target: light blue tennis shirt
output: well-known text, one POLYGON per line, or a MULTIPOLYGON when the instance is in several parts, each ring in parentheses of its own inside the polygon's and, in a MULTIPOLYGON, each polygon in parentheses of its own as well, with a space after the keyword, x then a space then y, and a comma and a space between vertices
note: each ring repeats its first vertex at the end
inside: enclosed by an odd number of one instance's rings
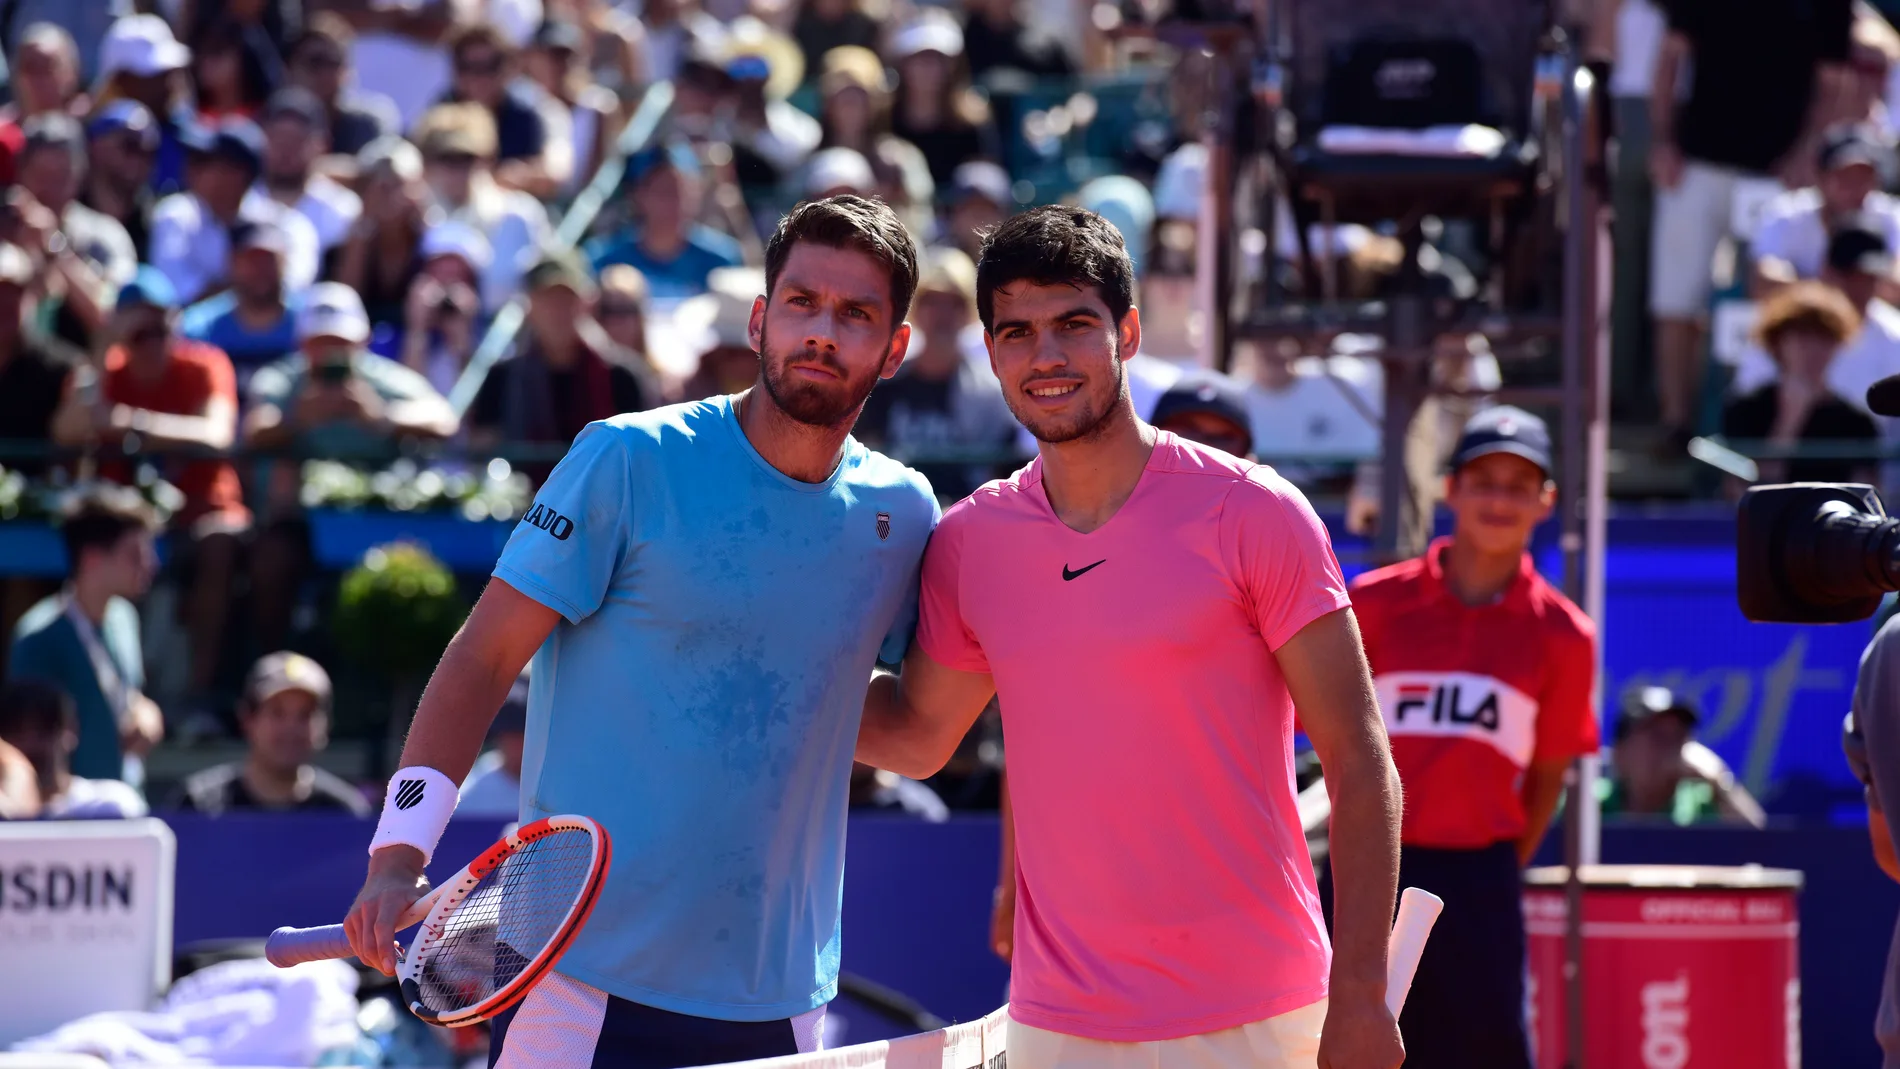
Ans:
POLYGON ((899 662, 915 629, 919 560, 940 512, 925 477, 849 439, 839 468, 823 484, 802 483, 775 470, 746 439, 729 396, 598 421, 585 427, 511 536, 493 575, 564 617, 534 659, 522 774, 522 820, 566 812, 593 817, 612 836, 612 868, 598 906, 557 971, 633 1002, 699 1017, 751 1022, 791 1017, 823 1005, 836 995, 848 783, 864 694, 875 661, 899 662))

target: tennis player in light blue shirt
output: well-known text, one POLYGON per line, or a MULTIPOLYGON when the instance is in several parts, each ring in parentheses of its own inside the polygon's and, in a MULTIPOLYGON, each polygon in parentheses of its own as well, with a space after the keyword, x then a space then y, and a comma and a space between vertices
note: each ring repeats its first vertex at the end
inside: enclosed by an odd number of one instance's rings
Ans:
MULTIPOLYGON (((533 654, 522 777, 522 819, 570 812, 595 818, 613 838, 613 868, 591 918, 551 975, 497 1023, 493 1065, 689 1067, 816 1050, 826 1004, 836 993, 848 783, 865 685, 877 661, 899 662, 914 629, 918 562, 940 512, 924 477, 847 436, 873 385, 896 371, 910 338, 903 320, 918 276, 913 242, 887 206, 852 196, 802 204, 783 221, 767 249, 767 294, 754 305, 751 336, 762 353, 760 381, 744 393, 592 423, 581 433, 511 537, 482 599, 438 666, 417 713, 396 780, 461 782, 510 683, 533 654)), ((394 915, 417 896, 416 879, 440 829, 422 826, 435 801, 385 807, 349 930, 360 958, 387 968, 394 915)))

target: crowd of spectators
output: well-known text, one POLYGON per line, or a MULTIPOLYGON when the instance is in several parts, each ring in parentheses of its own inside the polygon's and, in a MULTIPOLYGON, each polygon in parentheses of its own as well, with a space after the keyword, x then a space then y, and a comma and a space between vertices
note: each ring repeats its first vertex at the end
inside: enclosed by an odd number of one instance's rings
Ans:
MULTIPOLYGON (((63 698, 29 686, 7 698, 43 790, 64 798, 76 783, 128 778, 159 738, 243 740, 248 757, 190 779, 177 799, 199 810, 329 804, 348 807, 356 792, 318 772, 334 692, 322 665, 280 652, 303 647, 297 606, 315 574, 301 462, 321 456, 372 468, 423 444, 454 465, 526 444, 557 450, 593 419, 746 388, 757 372, 747 324, 762 283, 762 235, 797 200, 845 192, 876 196, 896 207, 924 247, 908 360, 873 393, 857 429, 865 442, 919 465, 947 501, 1006 471, 1033 447, 1004 406, 975 313, 975 258, 983 230, 1027 204, 1065 198, 1119 225, 1139 271, 1143 344, 1126 369, 1140 415, 1275 464, 1314 494, 1346 499, 1352 529, 1375 525, 1385 375, 1372 339, 1236 341, 1228 373, 1215 371, 1204 253, 1212 82, 1206 54, 1111 30, 1139 7, 1042 0, 137 0, 61 3, 0 4, 6 95, 0 129, 0 469, 90 486, 62 529, 70 572, 64 583, 0 577, 0 633, 12 636, 0 679, 50 679, 63 698), (172 592, 144 604, 146 628, 185 634, 185 654, 147 691, 137 603, 152 582, 172 592), (621 161, 617 144, 647 92, 670 82, 673 107, 657 136, 621 161), (583 228, 560 227, 607 162, 621 175, 583 228), (110 487, 146 487, 158 477, 183 496, 162 520, 110 487), (1119 111, 1080 89, 1134 85, 1119 111), (1067 144, 1069 169, 1049 166, 1049 143, 1067 144), (476 359, 498 324, 499 360, 476 359)), ((1658 454, 1677 461, 1697 433, 1787 448, 1824 439, 1867 454, 1763 461, 1765 477, 1867 476, 1900 427, 1865 413, 1865 385, 1900 370, 1900 204, 1893 138, 1900 129, 1900 35, 1872 8, 1845 0, 1762 0, 1758 17, 1738 18, 1713 0, 1608 0, 1579 6, 1589 58, 1610 64, 1619 419, 1656 428, 1658 454), (1726 300, 1754 308, 1754 340, 1710 359, 1710 315, 1726 300)), ((1436 338, 1435 381, 1457 392, 1423 412, 1426 464, 1503 377, 1481 336, 1436 338)), ((1309 235, 1341 258, 1347 294, 1375 297, 1400 268, 1389 233, 1344 227, 1309 235)), ((1300 242, 1242 212, 1241 284, 1299 271, 1300 242)), ((503 796, 520 754, 503 729, 476 795, 503 796)), ((864 780, 865 803, 919 810, 908 786, 864 780)), ((1434 250, 1433 286, 1467 291, 1451 245, 1434 250)))

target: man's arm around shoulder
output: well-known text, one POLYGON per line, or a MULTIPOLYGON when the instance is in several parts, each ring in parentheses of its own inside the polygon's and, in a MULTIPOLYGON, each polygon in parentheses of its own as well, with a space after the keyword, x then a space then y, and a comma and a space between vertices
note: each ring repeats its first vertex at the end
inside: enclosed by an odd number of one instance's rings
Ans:
POLYGON ((905 659, 901 674, 878 673, 873 677, 865 699, 856 752, 858 761, 918 780, 928 779, 943 767, 995 693, 994 681, 988 673, 963 671, 941 665, 914 643, 905 659))

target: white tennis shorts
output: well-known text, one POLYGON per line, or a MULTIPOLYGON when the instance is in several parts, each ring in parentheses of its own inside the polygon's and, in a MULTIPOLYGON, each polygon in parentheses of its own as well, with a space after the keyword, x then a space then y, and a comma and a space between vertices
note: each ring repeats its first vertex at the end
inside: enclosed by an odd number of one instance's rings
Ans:
POLYGON ((1009 1020, 1006 1042, 1010 1069, 1315 1069, 1328 1001, 1323 1000, 1271 1018, 1223 1030, 1169 1040, 1137 1042, 1112 1042, 1071 1036, 1040 1029, 1009 1020))

